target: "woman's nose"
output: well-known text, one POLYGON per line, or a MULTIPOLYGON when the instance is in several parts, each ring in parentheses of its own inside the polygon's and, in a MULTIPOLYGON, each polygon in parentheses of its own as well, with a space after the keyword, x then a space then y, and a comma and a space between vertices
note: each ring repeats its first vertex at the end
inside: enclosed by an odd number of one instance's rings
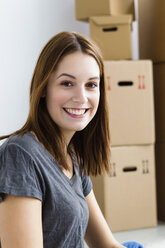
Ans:
POLYGON ((72 100, 75 102, 79 102, 77 103, 83 104, 87 102, 88 101, 87 94, 87 93, 84 87, 78 87, 74 92, 74 94, 72 98, 72 100))

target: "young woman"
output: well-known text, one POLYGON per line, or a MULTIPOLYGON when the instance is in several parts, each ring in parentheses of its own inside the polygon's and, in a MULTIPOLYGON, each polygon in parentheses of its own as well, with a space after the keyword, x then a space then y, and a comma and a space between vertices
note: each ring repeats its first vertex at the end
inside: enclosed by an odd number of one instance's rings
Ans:
POLYGON ((103 62, 98 48, 86 38, 76 33, 62 32, 53 37, 42 50, 35 68, 30 90, 30 111, 26 122, 22 128, 14 133, 1 137, 0 139, 8 138, 0 147, 0 239, 2 248, 77 248, 84 247, 84 237, 89 247, 96 248, 120 248, 124 247, 115 240, 99 208, 94 195, 89 175, 97 175, 109 170, 110 150, 110 142, 107 105, 106 100, 103 62))

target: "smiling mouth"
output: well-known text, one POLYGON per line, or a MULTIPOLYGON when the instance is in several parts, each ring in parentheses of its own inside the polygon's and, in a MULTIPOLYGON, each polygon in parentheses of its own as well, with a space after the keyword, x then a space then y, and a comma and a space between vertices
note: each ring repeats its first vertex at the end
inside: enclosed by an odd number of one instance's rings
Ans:
POLYGON ((69 108, 64 108, 65 112, 66 112, 72 115, 81 116, 85 114, 88 110, 89 109, 83 109, 85 108, 81 109, 69 108))

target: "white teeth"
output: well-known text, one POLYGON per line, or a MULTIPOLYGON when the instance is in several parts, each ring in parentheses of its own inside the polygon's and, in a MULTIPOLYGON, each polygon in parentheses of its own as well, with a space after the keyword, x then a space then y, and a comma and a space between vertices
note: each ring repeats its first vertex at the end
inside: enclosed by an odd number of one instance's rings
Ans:
POLYGON ((85 113, 85 109, 77 109, 65 108, 65 110, 69 113, 76 115, 83 115, 85 113))

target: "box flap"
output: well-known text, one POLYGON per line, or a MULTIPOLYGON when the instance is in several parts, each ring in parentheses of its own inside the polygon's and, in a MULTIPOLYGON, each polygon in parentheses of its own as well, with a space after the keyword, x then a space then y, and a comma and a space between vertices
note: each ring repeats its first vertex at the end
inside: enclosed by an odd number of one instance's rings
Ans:
POLYGON ((93 21, 96 25, 100 26, 105 25, 110 25, 108 24, 115 25, 113 24, 118 25, 127 24, 131 24, 133 18, 132 15, 126 15, 112 16, 106 15, 108 16, 94 16, 90 17, 90 21, 93 21))

